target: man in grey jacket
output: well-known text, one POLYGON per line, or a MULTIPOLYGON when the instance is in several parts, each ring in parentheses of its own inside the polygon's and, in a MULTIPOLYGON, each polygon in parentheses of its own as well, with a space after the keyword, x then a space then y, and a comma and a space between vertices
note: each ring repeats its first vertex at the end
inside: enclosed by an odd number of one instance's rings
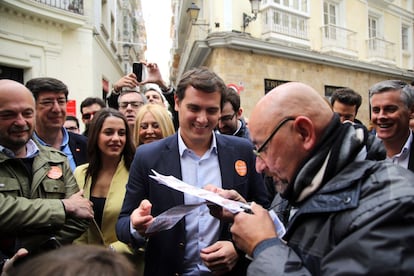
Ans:
POLYGON ((26 87, 19 83, 11 80, 0 80, 0 235, 0 252, 3 258, 9 258, 21 247, 27 248, 30 254, 49 249, 59 245, 70 243, 84 232, 89 224, 89 219, 93 217, 92 203, 82 195, 73 176, 66 156, 61 152, 49 147, 42 146, 32 139, 35 122, 35 102, 32 94, 26 87))
POLYGON ((349 123, 342 124, 323 99, 313 88, 301 83, 288 83, 277 87, 260 100, 252 112, 249 123, 251 136, 256 148, 256 170, 277 177, 286 184, 281 194, 293 206, 287 226, 286 233, 280 237, 276 234, 274 222, 268 211, 256 204, 251 205, 254 214, 240 213, 235 216, 231 230, 235 244, 253 258, 248 270, 248 275, 414 275, 414 174, 399 166, 386 161, 377 161, 385 158, 385 151, 372 136, 368 137, 366 131, 349 123))

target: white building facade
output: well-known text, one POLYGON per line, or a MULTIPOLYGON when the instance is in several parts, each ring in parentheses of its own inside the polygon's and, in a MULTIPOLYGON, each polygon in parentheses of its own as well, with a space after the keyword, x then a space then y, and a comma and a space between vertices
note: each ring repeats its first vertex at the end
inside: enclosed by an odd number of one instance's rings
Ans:
POLYGON ((299 81, 309 84, 325 96, 329 96, 335 88, 350 87, 362 95, 363 101, 358 117, 368 125, 369 118, 368 89, 372 84, 385 79, 400 79, 410 82, 414 80, 414 51, 413 40, 414 6, 411 0, 261 0, 257 13, 253 14, 250 0, 174 0, 173 4, 174 10, 174 48, 172 52, 171 81, 175 83, 181 74, 191 68, 201 66, 207 66, 221 76, 227 84, 232 83, 242 87, 241 100, 247 117, 258 99, 275 86, 288 81, 299 81), (200 10, 197 19, 191 19, 190 12, 194 6, 200 10))
POLYGON ((0 5, 0 78, 10 78, 25 84, 29 79, 36 77, 54 77, 64 82, 69 87, 69 100, 72 100, 72 109, 67 111, 80 117, 79 105, 85 97, 100 97, 104 99, 111 89, 112 84, 125 74, 131 71, 131 62, 143 59, 146 48, 146 37, 141 8, 140 0, 7 0, 1 0, 0 5))

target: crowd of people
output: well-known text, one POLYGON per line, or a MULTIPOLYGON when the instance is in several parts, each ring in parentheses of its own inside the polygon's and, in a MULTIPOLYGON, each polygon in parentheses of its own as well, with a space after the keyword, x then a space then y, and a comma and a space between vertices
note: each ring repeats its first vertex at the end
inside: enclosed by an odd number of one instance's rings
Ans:
POLYGON ((146 78, 139 83, 133 72, 116 81, 107 99, 88 97, 80 105, 84 133, 76 116, 67 115, 66 106, 69 92, 65 83, 55 78, 45 77, 31 79, 24 85, 11 80, 0 80, 0 258, 3 275, 148 275, 409 275, 414 274, 414 173, 414 141, 410 123, 414 118, 414 87, 400 80, 386 80, 372 85, 368 92, 371 116, 369 129, 356 117, 362 101, 360 94, 350 88, 337 89, 328 100, 306 83, 290 82, 276 87, 260 99, 252 111, 248 122, 244 115, 239 93, 229 86, 214 72, 206 68, 194 68, 184 73, 175 88, 167 85, 155 63, 144 63, 147 71, 146 78), (161 174, 175 177, 197 188, 209 190, 225 198, 240 202, 247 211, 231 212, 188 193, 183 193, 157 183, 152 177, 154 170, 161 174), (148 230, 165 211, 191 204, 193 209, 169 229, 148 234, 148 230))

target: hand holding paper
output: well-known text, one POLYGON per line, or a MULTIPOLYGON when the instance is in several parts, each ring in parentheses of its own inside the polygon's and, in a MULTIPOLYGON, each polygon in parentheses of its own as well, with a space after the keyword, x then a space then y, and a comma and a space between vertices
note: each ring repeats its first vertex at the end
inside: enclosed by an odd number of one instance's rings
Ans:
POLYGON ((153 170, 151 171, 156 175, 150 175, 150 177, 156 180, 160 184, 166 185, 171 188, 206 200, 206 202, 196 205, 182 205, 174 207, 166 211, 159 215, 151 221, 151 225, 145 230, 145 234, 148 234, 170 229, 180 220, 186 215, 194 210, 201 205, 211 202, 229 210, 232 214, 251 209, 249 205, 244 203, 224 198, 214 192, 198 188, 190 185, 172 176, 167 176, 160 174, 153 170))
MULTIPOLYGON (((150 175, 151 178, 155 179, 159 183, 167 186, 175 190, 195 196, 205 200, 207 205, 209 201, 229 211, 227 214, 220 209, 220 214, 215 215, 215 216, 225 220, 232 220, 234 215, 240 212, 253 213, 249 204, 247 204, 243 197, 235 191, 229 190, 224 190, 220 188, 210 186, 206 189, 202 189, 190 185, 172 176, 166 176, 158 173, 154 170, 151 171, 156 175, 150 175), (225 198, 226 197, 236 199, 239 201, 225 198), (225 197, 220 196, 221 193, 225 197)), ((167 230, 171 228, 188 213, 193 211, 203 203, 196 205, 182 205, 174 207, 164 212, 151 221, 150 227, 146 230, 146 234, 167 230)), ((285 234, 285 228, 278 218, 274 213, 271 216, 275 225, 275 228, 280 238, 285 234)), ((214 210, 215 208, 210 208, 210 210, 214 210)), ((218 213, 219 208, 216 208, 217 212, 218 213)))
POLYGON ((205 200, 216 204, 228 210, 233 213, 236 213, 248 210, 250 210, 250 206, 245 203, 225 198, 216 193, 190 185, 178 179, 173 176, 166 176, 158 173, 154 170, 151 171, 156 175, 150 175, 150 177, 158 181, 158 182, 178 191, 192 195, 205 200))
POLYGON ((132 226, 136 229, 141 236, 144 236, 148 227, 153 223, 154 219, 151 215, 151 211, 152 205, 149 201, 145 199, 140 204, 138 208, 133 211, 130 217, 131 222, 132 226))

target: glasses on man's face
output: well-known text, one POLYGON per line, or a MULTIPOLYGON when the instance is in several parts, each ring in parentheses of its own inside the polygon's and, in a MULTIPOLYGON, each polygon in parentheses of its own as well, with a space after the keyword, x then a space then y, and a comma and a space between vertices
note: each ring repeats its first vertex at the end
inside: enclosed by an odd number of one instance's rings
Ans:
POLYGON ((89 120, 94 116, 96 112, 89 112, 91 113, 86 113, 82 114, 82 119, 85 120, 89 120))
POLYGON ((253 153, 258 157, 260 157, 261 152, 264 152, 266 149, 266 147, 277 132, 286 122, 297 119, 294 117, 286 117, 276 126, 269 136, 265 141, 257 150, 255 149, 254 148, 253 153))
POLYGON ((119 105, 120 108, 124 108, 124 109, 128 107, 128 105, 132 105, 130 106, 134 109, 137 109, 144 105, 144 102, 138 101, 126 101, 124 102, 120 102, 119 105))
POLYGON ((225 115, 220 117, 219 120, 219 121, 224 122, 231 121, 237 113, 238 112, 235 112, 231 115, 225 115))
POLYGON ((43 106, 46 107, 52 107, 56 101, 58 105, 62 107, 63 106, 65 106, 67 102, 66 98, 62 97, 63 98, 47 98, 39 101, 38 104, 43 106))
POLYGON ((71 131, 77 131, 78 129, 78 127, 77 127, 71 126, 73 127, 66 127, 66 130, 71 131))

